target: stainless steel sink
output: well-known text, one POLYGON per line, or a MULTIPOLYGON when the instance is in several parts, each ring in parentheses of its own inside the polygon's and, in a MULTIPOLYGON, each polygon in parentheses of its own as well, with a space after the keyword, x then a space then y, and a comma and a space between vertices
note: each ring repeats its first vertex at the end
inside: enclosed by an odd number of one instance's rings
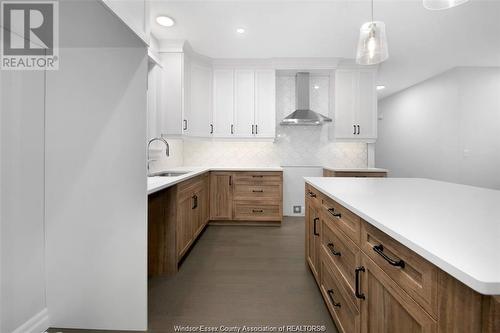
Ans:
POLYGON ((177 172, 171 172, 165 171, 167 172, 160 172, 148 175, 150 176, 148 177, 175 177, 184 175, 190 172, 191 171, 177 172))

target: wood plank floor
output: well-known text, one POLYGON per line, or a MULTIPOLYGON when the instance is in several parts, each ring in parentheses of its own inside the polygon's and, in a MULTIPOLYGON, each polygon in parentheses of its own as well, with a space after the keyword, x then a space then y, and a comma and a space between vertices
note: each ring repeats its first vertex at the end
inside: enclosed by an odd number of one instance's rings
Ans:
MULTIPOLYGON (((156 277, 149 280, 149 333, 174 333, 174 325, 191 326, 203 325, 208 326, 239 326, 324 325, 328 333, 338 332, 333 324, 314 279, 305 263, 304 252, 304 218, 286 218, 280 227, 209 226, 201 236, 181 266, 178 274, 172 277, 156 277)), ((58 330, 64 332, 84 332, 76 330, 58 330)))

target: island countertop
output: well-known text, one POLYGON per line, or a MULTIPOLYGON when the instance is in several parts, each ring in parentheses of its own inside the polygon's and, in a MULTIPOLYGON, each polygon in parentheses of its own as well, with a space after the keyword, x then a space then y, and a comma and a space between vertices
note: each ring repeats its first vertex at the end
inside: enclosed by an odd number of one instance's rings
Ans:
POLYGON ((500 295, 500 191, 427 179, 405 178, 340 178, 306 177, 305 181, 360 217, 479 293, 487 295, 500 295))

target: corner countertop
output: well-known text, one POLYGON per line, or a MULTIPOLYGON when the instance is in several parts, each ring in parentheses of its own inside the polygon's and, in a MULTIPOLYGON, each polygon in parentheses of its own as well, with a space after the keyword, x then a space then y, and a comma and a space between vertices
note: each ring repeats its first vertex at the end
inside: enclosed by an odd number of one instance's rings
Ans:
POLYGON ((148 195, 159 191, 177 184, 181 182, 189 179, 209 171, 283 171, 283 167, 177 167, 175 168, 169 168, 168 171, 175 172, 187 172, 186 174, 178 176, 172 177, 148 177, 147 182, 147 193, 148 195))
POLYGON ((305 181, 382 231, 479 293, 487 295, 500 295, 500 191, 470 186, 425 179, 397 178, 334 178, 306 177, 305 181))
POLYGON ((372 172, 388 172, 388 170, 387 169, 379 168, 341 168, 335 167, 323 166, 323 169, 340 172, 365 172, 363 173, 372 172))

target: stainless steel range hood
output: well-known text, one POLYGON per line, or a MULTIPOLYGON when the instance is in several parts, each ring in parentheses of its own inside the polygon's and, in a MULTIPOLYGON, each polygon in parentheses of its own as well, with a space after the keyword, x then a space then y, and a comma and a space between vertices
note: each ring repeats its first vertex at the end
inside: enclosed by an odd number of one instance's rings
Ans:
POLYGON ((305 72, 298 72, 296 75, 296 110, 281 121, 280 125, 294 125, 299 126, 304 125, 315 126, 322 125, 326 122, 332 122, 332 119, 325 116, 310 109, 310 80, 309 73, 305 72))

